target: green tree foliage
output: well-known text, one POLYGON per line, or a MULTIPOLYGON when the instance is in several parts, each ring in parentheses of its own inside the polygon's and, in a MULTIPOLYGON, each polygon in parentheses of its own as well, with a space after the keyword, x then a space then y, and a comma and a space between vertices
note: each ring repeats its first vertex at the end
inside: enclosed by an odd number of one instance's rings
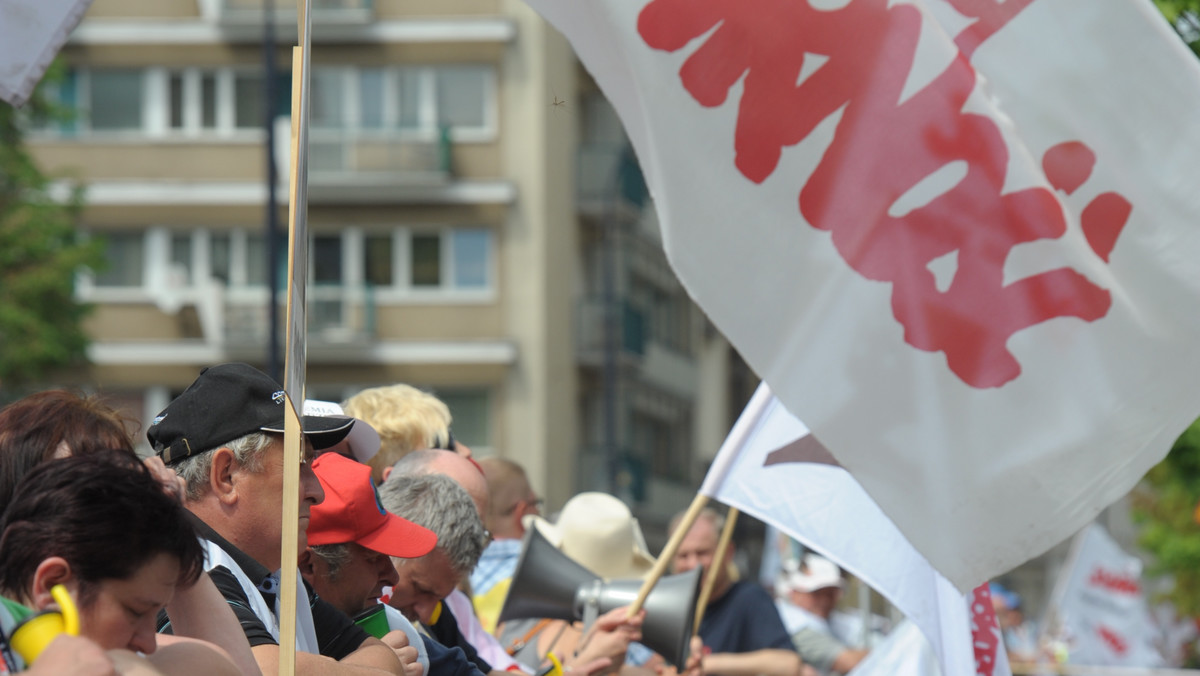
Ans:
POLYGON ((1149 572, 1153 574, 1168 574, 1174 577, 1174 587, 1167 595, 1181 615, 1200 616, 1200 526, 1195 519, 1196 508, 1200 501, 1200 419, 1178 438, 1167 457, 1147 474, 1142 485, 1133 495, 1134 515, 1142 525, 1140 544, 1154 556, 1155 562, 1149 572))
POLYGON ((1155 0, 1156 5, 1177 32, 1195 53, 1200 54, 1200 0, 1155 0))
POLYGON ((50 178, 39 169, 24 142, 23 128, 30 123, 63 115, 39 93, 20 111, 0 101, 0 393, 35 382, 52 370, 84 362, 87 339, 80 323, 89 308, 75 301, 73 291, 75 274, 84 266, 96 267, 104 261, 99 242, 83 243, 78 240, 76 226, 82 203, 81 190, 76 189, 65 203, 50 196, 50 178))

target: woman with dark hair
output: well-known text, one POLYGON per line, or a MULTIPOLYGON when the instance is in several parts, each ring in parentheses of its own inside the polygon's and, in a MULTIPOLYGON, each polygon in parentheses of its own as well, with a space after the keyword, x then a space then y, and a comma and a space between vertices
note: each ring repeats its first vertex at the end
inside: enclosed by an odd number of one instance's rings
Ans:
POLYGON ((87 454, 97 450, 120 449, 135 457, 133 443, 124 417, 95 396, 83 396, 64 390, 48 390, 28 396, 0 409, 0 508, 8 503, 16 486, 27 473, 41 463, 51 459, 87 454))
MULTIPOLYGON (((0 512, 10 502, 18 485, 34 468, 53 459, 101 454, 108 459, 135 464, 140 462, 157 482, 164 498, 173 501, 181 510, 182 482, 157 456, 138 461, 126 418, 95 396, 84 396, 64 390, 50 390, 28 396, 0 409, 0 512)), ((208 641, 227 652, 246 676, 261 674, 236 618, 208 576, 204 573, 196 583, 179 587, 169 610, 175 635, 208 641)))
POLYGON ((0 592, 38 612, 56 604, 51 591, 57 584, 66 588, 78 609, 80 634, 107 650, 126 650, 147 655, 151 664, 165 673, 234 674, 238 671, 228 657, 200 642, 174 643, 157 654, 156 615, 173 597, 176 587, 193 585, 203 572, 203 551, 181 504, 163 492, 160 484, 133 455, 120 451, 99 452, 41 463, 21 481, 0 521, 0 592))

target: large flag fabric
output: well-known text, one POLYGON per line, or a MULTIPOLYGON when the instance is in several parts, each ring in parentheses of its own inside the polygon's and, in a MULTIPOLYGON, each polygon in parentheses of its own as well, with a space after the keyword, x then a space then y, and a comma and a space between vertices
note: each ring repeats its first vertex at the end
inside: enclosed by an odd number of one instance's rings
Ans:
POLYGON ((668 260, 691 295, 789 409, 799 415, 928 560, 963 592, 1036 555, 1078 530, 1135 483, 1200 411, 1200 232, 1194 223, 1200 211, 1200 67, 1148 0, 527 0, 565 34, 624 122, 658 209, 668 260))
POLYGON ((27 100, 46 69, 90 5, 92 0, 0 0, 0 98, 14 105, 21 105, 27 100))
POLYGON ((1081 665, 1143 667, 1159 667, 1167 665, 1157 645, 1161 635, 1150 612, 1142 585, 1142 563, 1138 558, 1123 551, 1102 526, 1093 523, 1078 535, 1051 598, 1049 630, 1069 644, 1066 663, 1081 665))
POLYGON ((925 634, 945 674, 979 674, 983 676, 1007 676, 1010 672, 986 583, 965 596, 931 566, 907 540, 848 472, 841 468, 809 430, 778 401, 764 383, 758 389, 721 448, 700 490, 703 494, 763 520, 838 564, 887 598, 925 634))

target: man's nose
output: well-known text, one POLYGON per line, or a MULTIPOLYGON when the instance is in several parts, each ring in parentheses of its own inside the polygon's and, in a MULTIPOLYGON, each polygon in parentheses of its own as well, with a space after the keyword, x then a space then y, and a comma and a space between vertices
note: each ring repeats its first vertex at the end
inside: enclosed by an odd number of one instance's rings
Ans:
POLYGON ((301 500, 307 502, 312 505, 320 504, 324 500, 325 494, 319 480, 312 469, 311 463, 305 463, 301 465, 300 473, 301 489, 301 500))
POLYGON ((399 576, 390 556, 384 555, 380 555, 377 560, 377 565, 379 572, 379 579, 385 583, 385 585, 395 587, 399 581, 399 576))

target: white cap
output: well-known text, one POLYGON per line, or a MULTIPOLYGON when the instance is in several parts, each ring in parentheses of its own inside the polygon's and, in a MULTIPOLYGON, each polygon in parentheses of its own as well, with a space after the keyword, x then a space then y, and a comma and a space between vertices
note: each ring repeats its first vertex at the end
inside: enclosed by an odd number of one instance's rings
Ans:
POLYGON ((317 400, 305 400, 303 407, 302 415, 308 416, 341 417, 355 421, 349 433, 340 443, 326 450, 344 454, 348 450, 360 463, 367 463, 379 450, 381 443, 380 436, 374 428, 363 420, 347 416, 339 403, 317 400))
POLYGON ((843 588, 843 582, 839 567, 829 560, 816 554, 809 553, 804 556, 802 564, 799 570, 791 572, 789 581, 792 587, 801 592, 810 592, 825 588, 832 587, 843 588))

